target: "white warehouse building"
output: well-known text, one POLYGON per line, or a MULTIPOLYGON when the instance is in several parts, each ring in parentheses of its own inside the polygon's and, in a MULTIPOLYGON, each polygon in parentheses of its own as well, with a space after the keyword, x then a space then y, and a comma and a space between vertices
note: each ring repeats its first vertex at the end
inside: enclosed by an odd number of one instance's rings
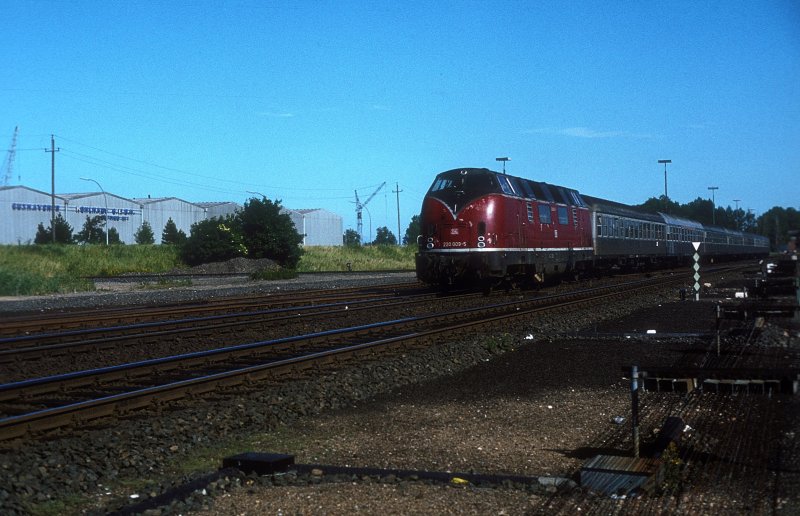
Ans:
MULTIPOLYGON (((53 211, 63 216, 75 234, 82 229, 88 217, 101 216, 107 213, 109 228, 115 228, 122 243, 135 244, 135 234, 144 222, 148 222, 158 244, 166 222, 171 218, 178 229, 189 235, 192 224, 207 219, 231 215, 242 208, 239 204, 227 201, 193 203, 173 197, 129 199, 105 192, 57 194, 53 197, 48 193, 23 186, 1 186, 0 194, 0 245, 14 244, 18 245, 33 244, 39 223, 49 229, 53 211)), ((321 209, 282 210, 291 217, 299 234, 303 236, 303 245, 342 245, 342 217, 334 213, 321 209)))
POLYGON ((287 209, 283 209, 283 213, 288 213, 298 232, 303 238, 302 246, 339 246, 343 245, 343 222, 342 217, 332 212, 322 209, 301 209, 297 210, 287 209))
MULTIPOLYGON (((122 242, 127 243, 135 242, 134 235, 143 222, 141 206, 132 200, 108 193, 98 192, 94 193, 84 193, 60 194, 65 200, 65 212, 64 217, 75 233, 81 231, 87 219, 107 214, 108 227, 116 229, 122 242)), ((42 224, 47 228, 51 225, 49 219, 42 224)), ((35 226, 31 238, 35 237, 35 226)))
POLYGON ((138 203, 142 212, 142 219, 148 221, 155 238, 155 242, 160 242, 162 233, 169 219, 173 221, 178 229, 189 235, 192 224, 205 219, 204 212, 194 204, 174 197, 162 198, 134 198, 134 202, 138 203))

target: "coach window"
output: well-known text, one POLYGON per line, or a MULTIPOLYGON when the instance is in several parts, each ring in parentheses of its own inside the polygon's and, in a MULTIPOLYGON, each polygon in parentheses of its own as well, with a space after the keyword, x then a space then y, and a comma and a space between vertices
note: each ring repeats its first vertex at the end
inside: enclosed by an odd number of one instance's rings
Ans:
POLYGON ((538 209, 540 222, 543 224, 549 224, 552 222, 551 217, 550 206, 546 204, 539 204, 538 209))
POLYGON ((602 232, 603 222, 603 216, 598 214, 597 216, 596 223, 596 233, 598 237, 604 236, 603 235, 603 230, 602 232))
POLYGON ((563 206, 558 206, 557 209, 558 220, 559 224, 563 225, 567 225, 569 223, 568 216, 568 212, 567 207, 563 206))

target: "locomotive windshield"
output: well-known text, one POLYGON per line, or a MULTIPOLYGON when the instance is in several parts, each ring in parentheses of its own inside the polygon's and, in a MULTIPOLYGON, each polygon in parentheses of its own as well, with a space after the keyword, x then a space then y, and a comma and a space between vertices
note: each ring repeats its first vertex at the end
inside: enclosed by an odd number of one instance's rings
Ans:
POLYGON ((435 180, 429 191, 429 195, 443 202, 454 211, 463 206, 470 201, 482 196, 492 193, 503 193, 504 189, 498 182, 493 172, 483 169, 459 169, 440 174, 435 180))

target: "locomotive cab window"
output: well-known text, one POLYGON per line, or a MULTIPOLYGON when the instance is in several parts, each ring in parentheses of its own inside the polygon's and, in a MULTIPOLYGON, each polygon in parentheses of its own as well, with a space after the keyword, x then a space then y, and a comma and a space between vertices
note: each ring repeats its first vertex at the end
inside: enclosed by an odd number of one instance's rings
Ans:
POLYGON ((437 178, 432 186, 430 190, 431 192, 435 192, 443 190, 454 186, 454 182, 452 180, 444 178, 437 178))

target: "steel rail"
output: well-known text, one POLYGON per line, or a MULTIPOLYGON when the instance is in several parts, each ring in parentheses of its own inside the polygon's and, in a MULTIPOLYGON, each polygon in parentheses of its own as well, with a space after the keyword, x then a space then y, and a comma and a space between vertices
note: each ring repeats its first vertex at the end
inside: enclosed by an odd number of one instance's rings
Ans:
POLYGON ((274 308, 283 307, 290 307, 317 302, 333 301, 351 296, 357 292, 362 298, 387 296, 387 292, 396 292, 400 290, 422 289, 419 283, 397 283, 367 287, 355 287, 336 289, 323 289, 283 292, 241 296, 231 296, 194 302, 178 303, 160 306, 116 307, 104 307, 100 313, 97 309, 82 310, 45 314, 39 313, 19 316, 7 315, 0 326, 0 334, 10 337, 23 335, 27 333, 42 333, 48 331, 66 330, 85 327, 88 320, 94 325, 109 323, 116 325, 157 320, 176 315, 183 318, 188 314, 223 314, 232 310, 239 310, 254 306, 259 307, 266 305, 274 308))
MULTIPOLYGON (((275 360, 265 363, 178 381, 159 386, 146 387, 127 392, 6 418, 0 420, 0 440, 23 436, 29 433, 44 431, 66 425, 78 420, 86 420, 144 407, 157 399, 161 402, 185 397, 190 391, 195 394, 207 392, 222 386, 233 385, 271 375, 277 369, 288 366, 296 367, 310 367, 322 360, 330 360, 338 356, 347 356, 368 351, 382 350, 401 343, 408 345, 408 341, 427 339, 445 332, 451 335, 477 326, 528 315, 544 310, 573 305, 586 301, 589 294, 596 300, 626 294, 633 291, 676 281, 674 278, 667 280, 648 280, 625 284, 622 289, 620 285, 581 290, 582 296, 576 293, 564 294, 548 298, 539 298, 522 306, 523 302, 509 302, 494 306, 499 310, 490 310, 491 314, 423 331, 417 330, 323 351, 314 351, 307 355, 275 360), (498 314, 501 307, 508 309, 498 314)), ((99 382, 93 371, 66 374, 59 378, 50 377, 0 386, 0 393, 7 399, 19 395, 26 389, 39 389, 45 386, 45 392, 63 388, 63 382, 69 377, 85 385, 99 382)), ((308 338, 309 335, 236 346, 232 349, 223 348, 210 352, 191 354, 189 358, 205 364, 211 355, 229 355, 308 338)), ((383 326, 412 323, 420 318, 406 318, 401 320, 330 331, 324 334, 367 333, 383 326)), ((104 379, 130 377, 132 372, 146 370, 142 362, 109 368, 104 379)), ((478 308, 428 316, 423 319, 441 318, 452 313, 479 315, 487 310, 478 308)), ((173 368, 184 360, 180 357, 167 357, 151 361, 173 368)), ((321 337, 320 333, 309 336, 321 337)))
POLYGON ((310 345, 336 337, 343 338, 383 331, 394 331, 405 326, 418 326, 424 323, 448 322, 456 318, 468 318, 476 314, 499 313, 504 311, 519 312, 530 306, 546 305, 553 308, 563 300, 582 300, 589 296, 599 297, 603 291, 615 296, 619 289, 639 289, 651 286, 655 280, 642 280, 638 282, 580 290, 573 292, 524 300, 509 301, 493 305, 463 309, 331 330, 302 335, 249 343, 134 362, 126 364, 14 382, 0 385, 0 401, 71 388, 170 370, 260 354, 286 351, 288 345, 299 343, 310 345))
MULTIPOLYGON (((188 333, 200 333, 253 324, 269 324, 304 317, 317 317, 348 312, 353 312, 380 307, 390 307, 421 302, 434 298, 437 294, 415 294, 403 298, 391 297, 372 299, 359 299, 347 301, 282 308, 172 320, 139 323, 121 326, 112 326, 72 330, 48 334, 37 334, 6 338, 0 338, 0 364, 13 362, 17 360, 45 353, 59 353, 103 349, 117 345, 121 342, 188 333), (54 340, 54 344, 46 343, 54 340)), ((479 294, 467 294, 463 297, 473 297, 479 294)))

